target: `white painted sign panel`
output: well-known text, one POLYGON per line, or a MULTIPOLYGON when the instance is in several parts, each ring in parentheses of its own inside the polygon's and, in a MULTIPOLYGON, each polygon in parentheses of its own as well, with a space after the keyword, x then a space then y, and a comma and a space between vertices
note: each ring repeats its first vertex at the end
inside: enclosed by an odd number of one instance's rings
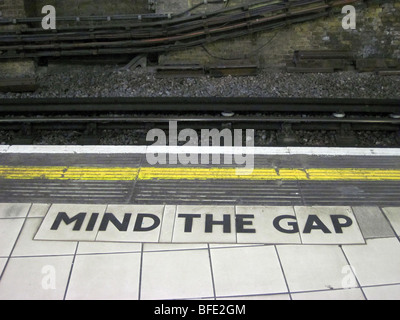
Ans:
POLYGON ((99 205, 77 204, 54 204, 50 208, 41 225, 34 240, 122 242, 165 243, 201 243, 264 244, 360 244, 365 242, 351 208, 346 206, 326 207, 314 207, 298 206, 294 207, 276 206, 272 207, 264 206, 222 206, 166 205, 99 205))

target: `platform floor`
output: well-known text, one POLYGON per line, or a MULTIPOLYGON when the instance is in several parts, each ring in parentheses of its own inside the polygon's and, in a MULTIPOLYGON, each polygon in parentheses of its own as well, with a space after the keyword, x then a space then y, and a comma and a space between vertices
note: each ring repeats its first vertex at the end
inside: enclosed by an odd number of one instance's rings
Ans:
POLYGON ((200 176, 193 177, 193 166, 184 168, 179 179, 172 179, 167 171, 180 166, 165 166, 162 171, 150 170, 140 177, 141 168, 151 168, 143 161, 143 153, 86 153, 79 148, 65 154, 44 148, 35 150, 5 148, 0 154, 1 165, 0 174, 0 299, 263 299, 400 299, 400 154, 395 150, 377 154, 377 150, 359 150, 349 154, 323 155, 323 150, 289 150, 255 155, 255 168, 259 176, 233 180, 228 166, 219 166, 220 172, 211 174, 211 166, 198 166, 200 176), (106 175, 89 174, 90 168, 105 169, 120 168, 106 175), (138 235, 125 237, 124 228, 137 231, 138 235), (323 177, 312 179, 318 170, 323 170, 323 177), (64 212, 59 223, 57 229, 55 222, 60 212, 64 212), (108 229, 100 229, 107 215, 108 229), (140 224, 136 223, 140 214, 146 214, 140 224), (185 231, 191 222, 191 232, 185 231))

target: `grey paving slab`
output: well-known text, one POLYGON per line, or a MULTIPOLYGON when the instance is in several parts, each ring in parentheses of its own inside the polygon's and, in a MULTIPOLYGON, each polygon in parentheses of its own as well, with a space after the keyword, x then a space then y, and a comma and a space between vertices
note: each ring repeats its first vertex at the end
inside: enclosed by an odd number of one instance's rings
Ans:
POLYGON ((0 219, 9 218, 21 218, 26 217, 31 206, 31 203, 0 203, 0 219))
POLYGON ((400 208, 398 207, 389 207, 387 208, 383 208, 383 210, 385 214, 389 220, 391 225, 399 237, 400 235, 400 208))
POLYGON ((393 237, 395 235, 390 225, 379 207, 352 207, 353 211, 358 223, 362 233, 365 239, 376 238, 393 237))

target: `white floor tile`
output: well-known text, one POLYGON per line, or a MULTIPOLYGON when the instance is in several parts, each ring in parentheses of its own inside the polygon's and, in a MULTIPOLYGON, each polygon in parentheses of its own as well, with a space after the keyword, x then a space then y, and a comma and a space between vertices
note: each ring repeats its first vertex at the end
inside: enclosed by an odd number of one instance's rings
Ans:
POLYGON ((80 254, 113 253, 141 252, 142 244, 138 243, 116 242, 79 242, 77 252, 78 256, 80 254))
POLYGON ((267 295, 244 296, 226 297, 222 297, 216 299, 218 300, 264 300, 290 300, 290 298, 289 294, 271 294, 267 295))
POLYGON ((4 268, 6 264, 8 259, 6 258, 0 258, 0 276, 1 274, 2 273, 4 268))
POLYGON ((63 299, 65 292, 73 258, 73 256, 60 256, 58 257, 40 257, 18 258, 11 258, 8 263, 0 283, 0 300, 23 300, 27 299, 40 300, 58 300, 63 299))
POLYGON ((367 240, 367 245, 354 246, 348 245, 342 247, 350 263, 355 269, 356 274, 361 286, 378 285, 396 283, 400 283, 400 244, 397 238, 385 238, 381 239, 373 239, 367 240))
POLYGON ((5 257, 9 256, 16 241, 21 229, 25 219, 0 219, 0 256, 5 257))
POLYGON ((394 237, 395 235, 389 223, 379 207, 351 207, 356 217, 361 230, 363 235, 365 239, 376 238, 394 237))
POLYGON ((162 299, 183 299, 209 297, 214 297, 208 250, 189 250, 186 251, 143 252, 143 258, 141 288, 141 299, 147 300, 162 299))
POLYGON ((151 251, 169 251, 180 250, 201 249, 208 249, 207 244, 192 244, 194 243, 189 244, 179 243, 180 244, 159 243, 145 243, 143 247, 144 252, 151 251))
POLYGON ((130 299, 138 299, 140 270, 140 253, 125 253, 127 254, 86 255, 76 256, 68 289, 66 299, 130 299))
POLYGON ((214 277, 216 296, 227 296, 250 295, 287 292, 287 290, 284 279, 274 246, 256 246, 254 247, 211 249, 212 266, 214 277))
POLYGON ((76 249, 76 242, 68 241, 47 241, 33 240, 34 237, 42 221, 42 218, 27 218, 24 225, 15 247, 12 255, 13 257, 20 256, 29 256, 52 255, 73 255, 76 249))
POLYGON ((363 290, 368 300, 400 300, 400 284, 398 285, 381 286, 371 287, 364 287, 363 290))
POLYGON ((0 219, 7 218, 22 218, 27 216, 29 209, 31 205, 30 203, 0 203, 0 219))
MULTIPOLYGON (((278 252, 290 291, 292 292, 301 291, 336 289, 340 289, 343 287, 342 283, 343 279, 347 274, 342 273, 344 267, 348 264, 342 252, 338 246, 318 245, 281 245, 277 246, 278 252)), ((357 285, 355 281, 354 286, 357 285)))
POLYGON ((351 289, 334 290, 322 291, 316 291, 310 292, 296 293, 292 294, 292 299, 295 300, 365 300, 361 289, 357 288, 351 289))

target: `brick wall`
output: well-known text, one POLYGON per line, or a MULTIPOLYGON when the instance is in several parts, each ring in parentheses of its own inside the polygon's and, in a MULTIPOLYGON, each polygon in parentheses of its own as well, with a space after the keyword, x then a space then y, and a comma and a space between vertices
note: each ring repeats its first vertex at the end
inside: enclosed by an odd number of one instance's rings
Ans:
MULTIPOLYGON (((275 31, 259 33, 244 37, 207 44, 206 47, 211 55, 229 59, 248 55, 248 59, 263 66, 275 65, 292 55, 294 50, 352 50, 360 57, 383 57, 400 59, 400 0, 394 0, 385 4, 362 4, 357 7, 357 30, 343 30, 341 26, 342 15, 339 8, 335 15, 310 22, 295 25, 275 31)), ((104 0, 25 0, 25 5, 23 0, 0 0, 0 10, 3 17, 20 17, 26 15, 41 15, 40 10, 44 4, 53 4, 57 10, 57 15, 95 15, 139 13, 147 12, 148 6, 148 0, 120 0, 116 1, 104 0)), ((160 63, 175 63, 183 61, 190 63, 216 63, 227 60, 219 60, 212 57, 201 46, 160 56, 160 63)), ((181 12, 202 1, 200 0, 157 0, 157 12, 181 12)), ((200 7, 196 12, 211 11, 222 8, 224 4, 208 4, 200 7)), ((254 0, 230 0, 230 6, 252 2, 254 0)))
MULTIPOLYGON (((298 24, 278 30, 269 32, 263 32, 240 38, 210 43, 205 46, 211 55, 228 59, 248 56, 250 62, 258 63, 261 67, 282 65, 284 60, 292 56, 295 50, 350 50, 355 52, 358 57, 373 58, 378 57, 400 59, 400 1, 396 0, 385 4, 362 4, 357 6, 357 30, 343 30, 342 25, 342 16, 340 7, 332 17, 319 19, 315 21, 298 24)), ((230 60, 216 59, 207 54, 203 48, 197 47, 189 49, 171 53, 160 56, 160 63, 175 63, 182 61, 189 63, 200 63, 204 64, 217 63, 226 63, 230 60)))
POLYGON ((56 9, 58 15, 63 16, 104 15, 131 14, 143 13, 147 11, 148 7, 148 0, 120 0, 116 1, 108 0, 28 0, 36 3, 36 15, 40 16, 41 8, 45 5, 53 5, 56 9))
POLYGON ((0 17, 24 17, 25 15, 24 0, 0 0, 0 13, 1 11, 0 17))

